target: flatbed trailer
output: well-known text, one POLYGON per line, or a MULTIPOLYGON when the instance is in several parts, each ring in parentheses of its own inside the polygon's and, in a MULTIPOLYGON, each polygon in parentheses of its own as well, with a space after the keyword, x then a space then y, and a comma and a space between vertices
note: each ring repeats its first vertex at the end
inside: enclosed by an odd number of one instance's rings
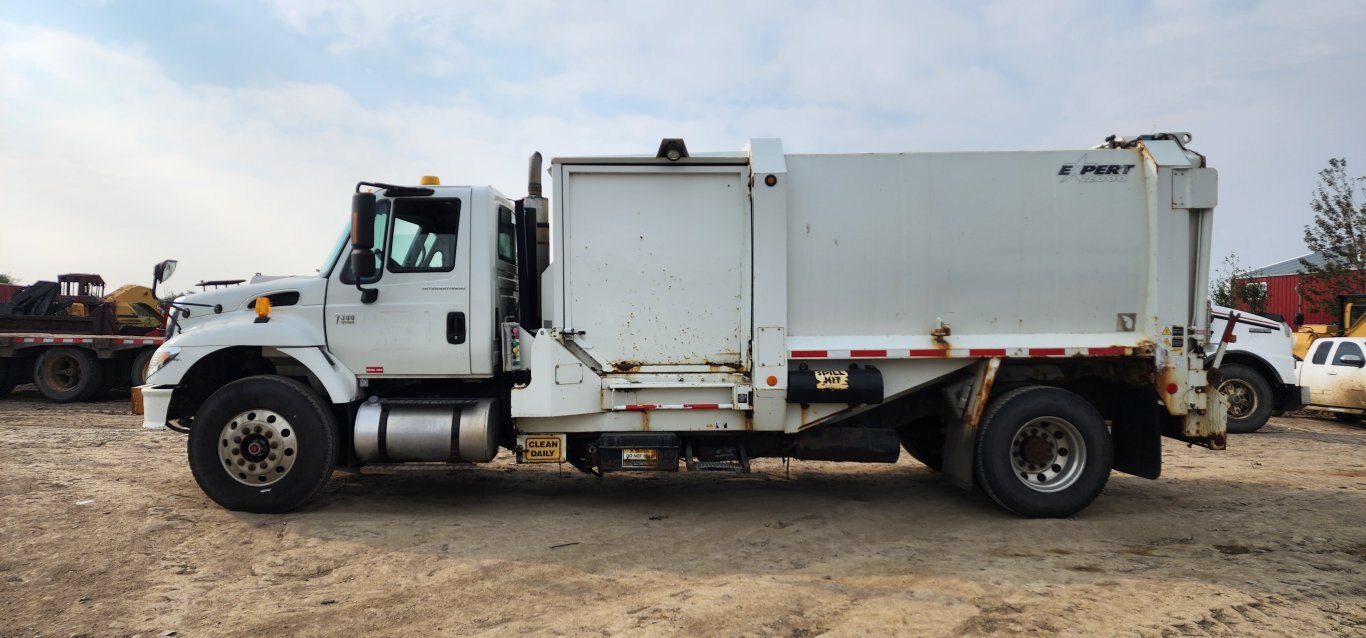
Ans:
POLYGON ((165 340, 160 336, 150 336, 69 334, 34 332, 0 333, 0 397, 7 395, 19 384, 33 382, 46 397, 53 401, 64 402, 88 400, 111 388, 136 386, 145 380, 145 371, 153 353, 165 340))

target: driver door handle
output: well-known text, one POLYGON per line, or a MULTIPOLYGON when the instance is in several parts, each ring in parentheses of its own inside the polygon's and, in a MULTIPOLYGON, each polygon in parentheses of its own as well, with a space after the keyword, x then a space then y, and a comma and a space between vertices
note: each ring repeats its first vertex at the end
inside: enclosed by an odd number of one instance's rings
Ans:
POLYGON ((448 343, 457 345, 465 343, 467 334, 465 313, 461 312, 449 312, 447 315, 447 337, 448 343))

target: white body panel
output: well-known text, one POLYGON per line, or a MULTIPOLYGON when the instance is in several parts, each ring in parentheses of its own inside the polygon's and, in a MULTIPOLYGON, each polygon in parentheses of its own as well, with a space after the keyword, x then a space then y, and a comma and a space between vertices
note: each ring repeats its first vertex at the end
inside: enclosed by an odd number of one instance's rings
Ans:
MULTIPOLYGON (((1143 299, 1145 232, 1143 182, 1132 168, 1125 182, 1104 183, 1058 182, 1058 167, 1078 160, 1076 152, 873 155, 788 156, 789 189, 788 266, 789 287, 788 336, 799 337, 919 335, 924 347, 931 347, 929 333, 942 322, 952 325, 951 343, 961 336, 990 335, 998 344, 1009 335, 1114 333, 1118 313, 1137 313, 1143 299)), ((1087 152, 1088 161, 1136 167, 1143 163, 1136 149, 1087 152)), ((1117 336, 1119 344, 1134 346, 1140 333, 1117 336)))
POLYGON ((615 369, 742 364, 748 339, 742 337, 748 313, 747 294, 749 209, 746 167, 687 167, 585 166, 563 171, 558 193, 566 222, 562 233, 564 285, 569 292, 559 326, 585 333, 579 341, 615 369))

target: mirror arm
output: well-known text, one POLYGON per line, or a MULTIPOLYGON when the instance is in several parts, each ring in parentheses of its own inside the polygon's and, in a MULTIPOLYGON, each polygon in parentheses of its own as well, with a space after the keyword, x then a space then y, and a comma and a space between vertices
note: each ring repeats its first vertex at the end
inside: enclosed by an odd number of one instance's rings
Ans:
POLYGON ((374 303, 378 297, 379 290, 374 288, 366 288, 362 287, 359 276, 358 278, 357 276, 355 286, 361 293, 361 299, 362 303, 367 304, 374 303))

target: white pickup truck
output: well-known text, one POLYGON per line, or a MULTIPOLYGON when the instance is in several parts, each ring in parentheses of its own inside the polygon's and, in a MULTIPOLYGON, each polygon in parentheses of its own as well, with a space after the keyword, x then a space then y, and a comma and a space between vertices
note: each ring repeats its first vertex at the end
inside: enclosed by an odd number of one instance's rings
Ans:
POLYGON ((1219 387, 1229 404, 1227 426, 1229 433, 1249 433, 1260 429, 1273 414, 1296 409, 1309 401, 1309 390, 1297 384, 1295 360, 1292 351, 1292 335, 1289 326, 1278 320, 1214 305, 1211 310, 1210 352, 1212 357, 1223 335, 1231 312, 1238 312, 1238 319, 1233 332, 1236 339, 1229 344, 1219 368, 1222 380, 1219 387))
POLYGON ((1299 370, 1299 382, 1309 389, 1307 403, 1317 409, 1333 412, 1335 417, 1344 422, 1360 422, 1366 405, 1366 372, 1362 369, 1366 361, 1366 338, 1356 337, 1323 338, 1316 342, 1299 370))

